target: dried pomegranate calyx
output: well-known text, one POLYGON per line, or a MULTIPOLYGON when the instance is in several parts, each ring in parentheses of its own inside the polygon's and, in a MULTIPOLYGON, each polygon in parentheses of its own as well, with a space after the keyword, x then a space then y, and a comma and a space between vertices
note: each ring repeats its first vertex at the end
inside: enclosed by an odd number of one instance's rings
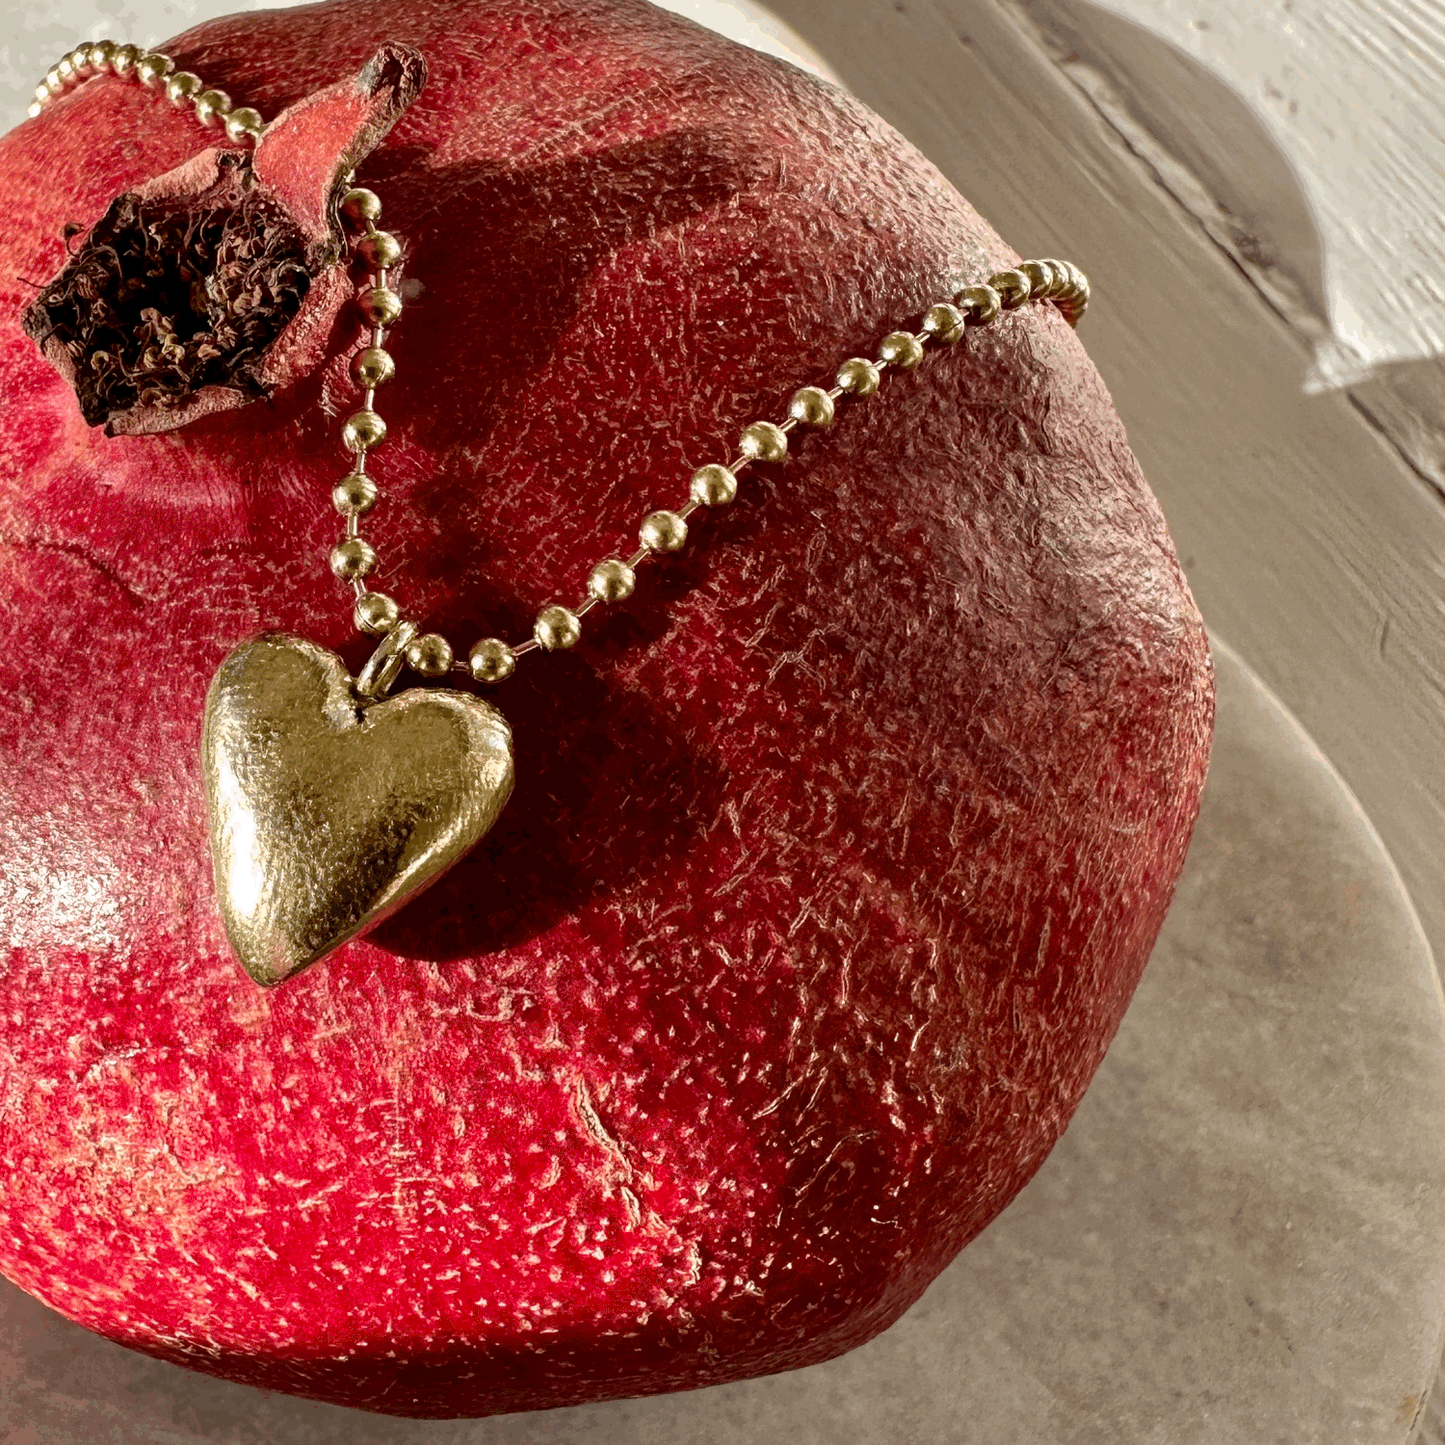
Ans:
POLYGON ((279 204, 251 186, 249 157, 240 151, 219 155, 220 180, 210 192, 180 201, 128 192, 118 197, 23 318, 27 333, 38 340, 55 339, 73 364, 72 382, 86 423, 96 427, 138 406, 170 410, 208 386, 229 387, 251 401, 270 394, 260 367, 265 354, 297 312, 312 284, 304 237, 279 204))
POLYGON ((425 85, 425 59, 409 45, 382 45, 358 75, 314 93, 285 110, 266 128, 254 152, 215 147, 115 198, 22 316, 24 329, 75 391, 84 421, 113 435, 170 431, 204 415, 270 397, 324 363, 335 319, 353 293, 335 201, 345 179, 378 143, 425 85))

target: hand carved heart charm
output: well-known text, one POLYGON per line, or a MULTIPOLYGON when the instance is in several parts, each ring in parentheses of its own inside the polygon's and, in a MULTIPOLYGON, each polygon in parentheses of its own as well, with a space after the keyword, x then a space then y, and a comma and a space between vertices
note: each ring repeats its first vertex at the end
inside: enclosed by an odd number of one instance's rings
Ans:
POLYGON ((359 698, 340 658, 304 639, 269 632, 232 651, 219 668, 207 696, 202 752, 215 880, 223 920, 232 945, 250 976, 265 987, 279 983, 377 923, 453 864, 485 834, 509 797, 513 780, 511 732, 499 710, 474 696, 450 690, 412 690, 378 701, 359 698))

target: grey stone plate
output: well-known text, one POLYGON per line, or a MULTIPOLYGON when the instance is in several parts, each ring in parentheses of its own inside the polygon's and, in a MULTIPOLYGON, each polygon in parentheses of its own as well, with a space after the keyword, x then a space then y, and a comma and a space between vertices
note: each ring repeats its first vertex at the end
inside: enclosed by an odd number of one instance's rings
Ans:
POLYGON ((1170 918, 1118 1037, 1067 1134, 1026 1190, 891 1330, 848 1356, 805 1370, 693 1393, 468 1422, 401 1422, 227 1384, 137 1356, 72 1326, 13 1288, 0 1287, 0 1439, 15 1445, 227 1442, 236 1445, 739 1445, 786 1440, 792 1445, 996 1445, 1014 1440, 1062 1445, 1388 1445, 1408 1440, 1440 1354, 1445 1308, 1445 1020, 1432 961, 1391 861, 1324 757, 1230 651, 1217 643, 1219 727, 1203 813, 1170 918))

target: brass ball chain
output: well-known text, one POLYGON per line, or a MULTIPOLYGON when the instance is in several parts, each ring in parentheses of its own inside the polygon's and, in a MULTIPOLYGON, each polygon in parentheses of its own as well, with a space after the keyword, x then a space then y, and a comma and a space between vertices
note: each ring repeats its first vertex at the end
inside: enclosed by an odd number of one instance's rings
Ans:
MULTIPOLYGON (((386 438, 386 424, 374 407, 376 389, 393 378, 396 366, 385 348, 386 333, 403 312, 402 296, 388 286, 388 269, 399 261, 402 247, 394 234, 379 229, 381 201, 370 189, 353 187, 341 199, 341 214, 355 235, 355 255, 368 270, 367 282, 356 303, 369 333, 366 346, 354 356, 350 372, 362 395, 361 407, 342 424, 342 441, 354 458, 352 470, 333 487, 332 503, 345 520, 345 535, 330 553, 331 571, 354 588, 354 623, 363 633, 394 638, 408 665, 421 676, 435 679, 455 670, 489 684, 511 676, 517 659, 531 651, 571 648, 580 638, 581 618, 597 604, 622 601, 635 589, 635 569, 650 555, 678 551, 688 539, 687 519, 700 507, 725 506, 736 497, 738 474, 752 462, 782 463, 788 454, 788 433, 798 426, 822 430, 832 424, 839 397, 865 398, 877 393, 885 369, 914 370, 923 360, 927 343, 952 347, 968 328, 982 325, 1034 298, 1052 301, 1074 327, 1083 315, 1090 295, 1087 278, 1072 262, 1028 260, 925 310, 919 331, 896 330, 883 337, 875 359, 853 357, 839 366, 830 389, 807 385, 792 393, 782 422, 756 421, 742 430, 733 462, 703 465, 691 474, 688 501, 676 510, 654 510, 640 524, 638 550, 626 559, 611 557, 591 568, 585 598, 574 608, 552 603, 539 611, 531 639, 512 645, 492 636, 474 644, 465 663, 456 660, 451 644, 439 634, 416 635, 416 625, 402 621, 395 600, 366 586, 378 556, 359 531, 360 519, 374 508, 379 490, 367 470, 368 455, 386 438)), ((266 125, 255 108, 234 106, 229 96, 176 66, 170 56, 104 40, 77 47, 57 62, 37 88, 28 114, 36 117, 50 100, 92 76, 109 73, 164 92, 176 107, 190 105, 203 126, 221 129, 235 146, 254 146, 266 125)))

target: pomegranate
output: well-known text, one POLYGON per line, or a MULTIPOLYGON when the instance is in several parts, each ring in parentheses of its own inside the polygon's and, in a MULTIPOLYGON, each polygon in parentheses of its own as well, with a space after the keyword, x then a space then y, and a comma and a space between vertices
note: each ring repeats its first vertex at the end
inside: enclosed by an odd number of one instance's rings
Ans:
POLYGON ((588 613, 576 648, 529 657, 492 692, 516 737, 516 787, 501 820, 470 855, 387 923, 272 991, 252 984, 228 949, 212 891, 198 750, 206 685, 228 649, 268 627, 305 635, 359 667, 371 650, 326 564, 357 330, 327 208, 353 164, 404 244, 395 379, 378 394, 391 437, 375 454, 377 587, 456 642, 527 635, 541 605, 575 600, 594 561, 628 554, 645 513, 682 502, 693 467, 730 458, 737 432, 925 308, 1019 259, 904 139, 844 93, 633 0, 342 0, 209 22, 166 47, 182 66, 285 123, 256 152, 254 205, 192 116, 116 76, 91 79, 0 140, 0 372, 0 939, 3 943, 0 1270, 67 1316, 128 1346, 228 1378, 400 1416, 476 1416, 705 1385, 822 1361, 885 1329, 1030 1177, 1064 1128, 1119 1022, 1167 909, 1199 803, 1213 714, 1207 642, 1160 514, 1084 345, 1052 305, 1028 302, 794 440, 787 464, 749 468, 732 505, 697 513, 684 550, 643 564, 633 598, 588 613), (90 238, 128 236, 139 225, 195 284, 262 298, 231 352, 102 327, 56 285, 90 238), (83 367, 116 383, 78 395, 83 367))

